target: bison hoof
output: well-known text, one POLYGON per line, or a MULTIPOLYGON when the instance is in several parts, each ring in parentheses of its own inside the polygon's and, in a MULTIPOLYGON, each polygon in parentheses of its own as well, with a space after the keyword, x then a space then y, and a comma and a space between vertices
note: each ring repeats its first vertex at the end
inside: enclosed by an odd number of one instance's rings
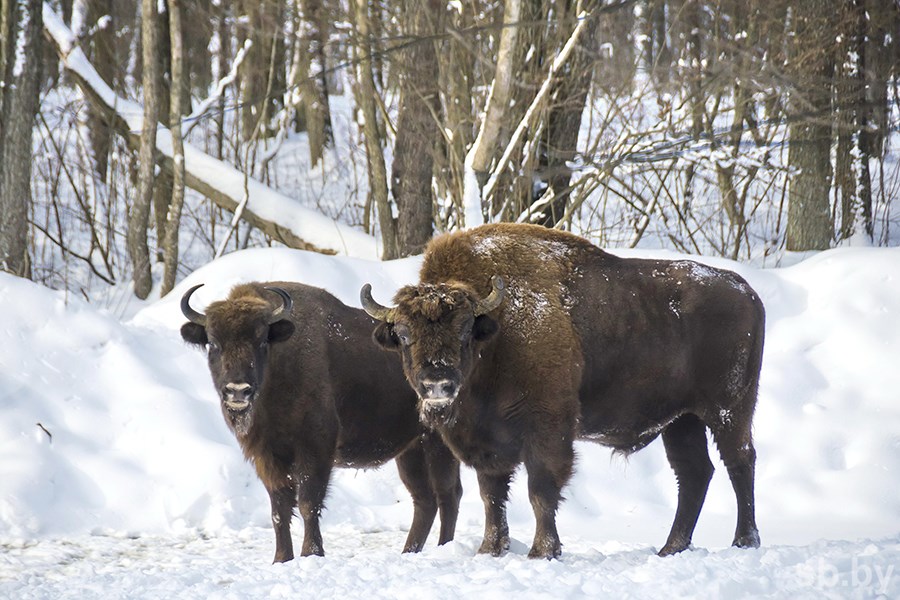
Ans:
POLYGON ((760 539, 758 531, 755 530, 747 534, 736 536, 732 545, 741 548, 760 548, 760 539))
POLYGON ((479 554, 490 554, 491 556, 498 557, 503 555, 509 548, 509 539, 504 537, 503 539, 492 541, 484 540, 478 551, 479 554))
POLYGON ((561 544, 557 543, 554 547, 548 548, 544 548, 532 547, 528 554, 528 559, 539 559, 541 558, 549 560, 556 559, 561 556, 561 544))
POLYGON ((422 551, 424 544, 419 542, 412 542, 406 544, 403 549, 401 553, 418 553, 422 551))
POLYGON ((680 553, 690 548, 690 543, 680 544, 671 543, 667 543, 657 554, 658 556, 663 557, 669 556, 680 553))

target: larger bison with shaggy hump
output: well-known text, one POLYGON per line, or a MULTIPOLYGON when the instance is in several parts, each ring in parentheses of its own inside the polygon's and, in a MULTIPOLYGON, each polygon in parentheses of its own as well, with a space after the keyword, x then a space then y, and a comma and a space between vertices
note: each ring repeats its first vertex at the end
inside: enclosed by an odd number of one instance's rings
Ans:
POLYGON ((441 517, 440 545, 453 538, 462 490, 458 462, 435 434, 425 431, 417 416, 415 394, 410 390, 396 361, 370 344, 371 332, 376 323, 361 310, 348 307, 323 290, 295 283, 275 282, 236 285, 225 300, 210 303, 203 314, 190 306, 191 295, 201 286, 190 288, 182 297, 181 310, 189 320, 180 330, 186 342, 207 348, 209 367, 226 422, 236 436, 246 458, 252 462, 269 495, 276 540, 275 563, 293 559, 290 525, 294 506, 298 508, 305 526, 301 555, 324 554, 319 524, 332 467, 371 468, 396 457, 401 478, 414 499, 414 517, 403 552, 421 550, 439 508, 441 517))
POLYGON ((480 552, 498 555, 509 547, 509 535, 505 510, 510 480, 518 464, 524 463, 537 527, 529 556, 554 558, 562 551, 554 519, 564 486, 572 474, 575 438, 597 441, 625 454, 639 450, 660 435, 678 482, 678 504, 672 528, 660 556, 688 549, 713 471, 707 449, 706 428, 712 432, 737 497, 736 547, 759 547, 759 537, 754 514, 754 449, 751 430, 763 349, 765 311, 759 297, 739 275, 693 262, 616 258, 574 235, 530 225, 496 224, 435 238, 427 248, 418 284, 399 289, 391 309, 376 303, 367 284, 360 295, 367 312, 382 321, 373 334, 382 346, 399 352, 408 382, 418 392, 421 419, 437 429, 459 459, 475 468, 486 513, 485 532, 480 552))

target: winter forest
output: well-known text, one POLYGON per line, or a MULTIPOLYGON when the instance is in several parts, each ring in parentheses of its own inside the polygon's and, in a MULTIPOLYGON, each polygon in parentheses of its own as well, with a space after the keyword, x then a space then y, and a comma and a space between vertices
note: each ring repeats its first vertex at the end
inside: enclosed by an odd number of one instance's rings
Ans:
POLYGON ((571 230, 605 247, 650 247, 778 265, 786 251, 820 250, 848 244, 893 245, 900 175, 896 149, 900 8, 891 0, 730 1, 660 0, 330 2, 326 0, 199 1, 4 0, 0 56, 3 119, 0 123, 0 250, 4 270, 89 298, 130 281, 138 298, 167 293, 183 276, 222 253, 248 247, 281 246, 388 259, 418 254, 435 233, 496 221, 528 222, 571 230), (229 183, 207 175, 220 164, 229 167, 229 183))

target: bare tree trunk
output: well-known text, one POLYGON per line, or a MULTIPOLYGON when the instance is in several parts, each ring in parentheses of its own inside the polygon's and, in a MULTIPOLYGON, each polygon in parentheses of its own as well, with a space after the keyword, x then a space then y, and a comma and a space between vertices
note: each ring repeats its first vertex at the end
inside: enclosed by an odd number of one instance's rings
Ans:
MULTIPOLYGON (((548 118, 547 132, 541 139, 539 162, 539 176, 543 187, 551 193, 553 199, 537 223, 549 227, 555 227, 565 215, 570 195, 571 170, 568 165, 576 159, 578 138, 584 109, 591 83, 597 19, 590 19, 578 45, 573 51, 572 57, 563 67, 551 96, 553 100, 548 118)), ((569 2, 567 17, 577 17, 574 6, 581 3, 584 13, 590 15, 593 10, 599 8, 597 0, 586 0, 582 2, 569 2)), ((570 29, 561 29, 557 47, 562 47, 577 23, 570 29)))
MULTIPOLYGON (((88 0, 86 26, 91 27, 98 25, 100 19, 105 17, 110 20, 106 25, 97 29, 90 38, 90 43, 86 45, 87 54, 103 79, 112 89, 116 89, 116 71, 118 66, 115 56, 115 37, 116 31, 112 0, 88 0)), ((101 181, 105 181, 109 162, 109 154, 112 141, 112 130, 98 111, 89 103, 86 108, 87 114, 87 130, 93 155, 94 170, 101 181)))
POLYGON ((190 114, 191 110, 190 102, 192 90, 199 97, 205 97, 213 83, 212 74, 212 62, 209 49, 214 30, 218 25, 218 13, 221 9, 214 6, 212 0, 193 0, 182 5, 182 36, 184 51, 183 85, 181 115, 190 114))
POLYGON ((311 164, 315 165, 321 160, 325 148, 331 148, 334 144, 333 130, 331 120, 326 72, 327 67, 325 43, 328 38, 327 30, 326 13, 321 0, 301 0, 303 16, 300 34, 307 44, 308 78, 304 90, 306 96, 306 124, 309 142, 311 164))
POLYGON ((828 249, 833 237, 833 224, 829 199, 832 175, 830 156, 831 144, 831 86, 834 69, 833 42, 835 38, 834 7, 830 0, 809 0, 795 6, 793 29, 794 41, 789 66, 792 77, 791 110, 789 132, 789 165, 796 171, 790 180, 786 248, 795 251, 828 249))
MULTIPOLYGON (((184 186, 185 164, 183 138, 181 129, 182 85, 171 85, 169 127, 172 137, 173 153, 173 177, 172 198, 166 218, 166 224, 162 246, 164 254, 164 272, 160 295, 163 296, 173 289, 176 280, 179 252, 179 229, 184 198, 184 186)), ((181 15, 182 10, 180 0, 168 0, 172 82, 182 81, 184 61, 181 15)))
POLYGON ((358 100, 364 121, 363 125, 369 174, 370 193, 374 201, 378 215, 383 247, 383 259, 387 260, 399 257, 397 242, 397 224, 393 217, 388 195, 387 175, 383 152, 382 140, 378 123, 376 101, 377 92, 372 72, 371 50, 369 28, 368 4, 367 0, 354 0, 353 7, 356 28, 357 78, 359 87, 358 100))
MULTIPOLYGON (((691 119, 691 134, 694 141, 698 142, 704 128, 704 106, 705 100, 702 90, 702 79, 703 75, 702 64, 701 30, 702 8, 695 3, 688 0, 687 5, 683 8, 688 31, 686 38, 686 52, 688 59, 688 63, 684 70, 688 74, 687 86, 690 99, 691 119)), ((685 188, 683 204, 684 210, 689 211, 693 202, 694 182, 696 166, 693 161, 688 161, 685 171, 685 188)))
POLYGON ((391 179, 391 190, 398 208, 399 255, 406 256, 421 253, 432 235, 433 223, 432 185, 435 145, 438 135, 436 117, 440 111, 438 83, 439 72, 433 36, 437 33, 442 4, 436 0, 407 0, 405 32, 409 38, 420 38, 403 51, 403 73, 401 79, 401 95, 391 179))
POLYGON ((0 89, 0 270, 27 278, 31 278, 31 265, 28 250, 28 212, 31 206, 32 131, 39 100, 42 15, 42 3, 38 0, 0 0, 2 19, 0 30, 4 34, 0 42, 3 48, 0 64, 3 85, 0 89))
MULTIPOLYGON (((283 4, 282 0, 240 0, 238 4, 244 29, 244 38, 252 40, 252 45, 241 71, 241 119, 243 140, 248 141, 253 137, 268 137, 272 131, 265 117, 275 114, 275 99, 267 94, 267 90, 274 87, 274 82, 269 81, 271 63, 274 56, 278 56, 278 40, 282 25, 281 21, 283 4)), ((244 165, 248 172, 252 172, 250 165, 244 165)))
MULTIPOLYGON (((469 163, 477 178, 479 187, 483 187, 488 178, 490 167, 498 148, 498 140, 506 111, 509 104, 515 66, 513 62, 520 28, 521 12, 521 0, 506 0, 504 6, 503 27, 501 31, 494 76, 483 119, 476 139, 469 152, 469 163)), ((469 228, 479 223, 465 223, 469 228)))
MULTIPOLYGON (((167 122, 170 112, 171 84, 174 80, 171 75, 170 23, 168 5, 164 2, 157 5, 158 14, 156 15, 157 27, 157 81, 156 86, 158 102, 157 113, 162 124, 167 122)), ((172 174, 166 171, 162 171, 155 175, 152 212, 154 219, 156 237, 155 260, 159 263, 163 263, 165 253, 163 247, 165 237, 167 217, 173 194, 174 183, 172 174)))
POLYGON ((839 235, 840 239, 849 239, 855 232, 855 213, 859 208, 858 185, 858 157, 854 157, 856 146, 855 140, 860 134, 856 127, 857 121, 864 109, 865 93, 860 84, 865 84, 857 74, 861 62, 856 55, 858 49, 857 35, 865 35, 857 29, 856 7, 853 1, 841 6, 839 13, 839 26, 841 33, 837 46, 837 62, 835 67, 834 84, 835 102, 834 111, 837 139, 835 162, 834 184, 837 201, 836 206, 840 212, 840 222, 839 235))
POLYGON ((158 47, 156 22, 157 16, 155 0, 142 0, 141 6, 142 56, 142 78, 144 105, 143 122, 139 155, 138 190, 129 216, 126 241, 133 269, 134 292, 137 297, 143 299, 147 298, 152 288, 152 279, 147 234, 154 184, 156 130, 158 123, 158 104, 159 98, 157 69, 158 47))
POLYGON ((875 153, 873 149, 874 136, 870 129, 872 107, 875 103, 870 103, 867 94, 868 62, 867 39, 870 35, 870 17, 866 9, 866 0, 853 0, 851 24, 855 30, 851 38, 855 46, 856 68, 854 74, 856 84, 858 108, 855 112, 856 116, 856 147, 853 153, 858 162, 858 182, 856 192, 856 206, 852 209, 854 225, 854 233, 864 234, 871 241, 874 233, 872 213, 872 188, 869 162, 875 153))
MULTIPOLYGON (((473 103, 473 89, 475 85, 475 55, 472 51, 471 41, 461 37, 460 32, 472 28, 475 21, 475 7, 469 4, 462 4, 459 10, 449 12, 448 18, 451 35, 445 42, 439 60, 443 85, 444 129, 449 133, 449 139, 444 139, 444 148, 441 154, 442 163, 437 171, 439 178, 439 196, 449 198, 451 202, 448 212, 442 215, 441 227, 446 228, 451 222, 464 223, 466 190, 465 185, 467 152, 475 138, 474 126, 476 122, 473 103)), ((484 219, 479 200, 475 213, 479 223, 484 219)))
MULTIPOLYGON (((216 12, 216 32, 219 42, 219 49, 216 57, 218 77, 222 79, 228 71, 228 66, 231 56, 231 29, 229 25, 229 19, 230 11, 225 2, 221 2, 216 12)), ((224 157, 225 125, 225 94, 220 94, 217 104, 216 118, 215 151, 214 156, 221 161, 224 157)))
MULTIPOLYGON (((648 71, 658 85, 664 86, 669 82, 672 57, 672 51, 669 46, 667 27, 667 14, 671 12, 677 12, 676 8, 671 6, 667 7, 667 0, 646 0, 643 8, 645 33, 644 46, 645 59, 648 71)), ((694 0, 684 0, 685 4, 693 3, 700 4, 694 0)), ((701 10, 698 5, 697 10, 701 10)))

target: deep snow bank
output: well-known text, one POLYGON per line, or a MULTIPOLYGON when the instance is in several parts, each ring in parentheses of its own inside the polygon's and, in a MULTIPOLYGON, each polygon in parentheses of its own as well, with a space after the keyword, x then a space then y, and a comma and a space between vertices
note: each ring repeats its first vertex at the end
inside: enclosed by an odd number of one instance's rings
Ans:
MULTIPOLYGON (((0 381, 0 539, 35 539, 90 532, 178 533, 189 527, 212 533, 268 524, 268 503, 264 492, 223 424, 202 355, 181 343, 177 330, 183 321, 177 306, 182 292, 195 282, 208 284, 195 295, 198 306, 224 295, 235 282, 256 279, 293 279, 324 287, 355 306, 361 283, 372 281, 376 297, 387 302, 396 287, 415 279, 418 260, 379 263, 279 249, 245 251, 229 255, 193 273, 167 298, 150 305, 124 324, 101 310, 24 281, 0 273, 0 381)), ((768 315, 766 348, 755 432, 759 457, 757 478, 758 518, 764 544, 807 544, 819 538, 880 538, 900 532, 900 362, 900 249, 848 249, 828 251, 786 269, 759 270, 722 260, 701 260, 735 269, 748 279, 765 301, 768 315)), ((674 510, 676 488, 659 442, 624 462, 598 446, 578 443, 579 461, 559 517, 560 538, 657 546, 664 541, 674 510)), ((329 549, 329 530, 345 527, 366 532, 406 528, 412 507, 392 464, 376 471, 337 473, 324 519, 325 546, 329 549)), ((711 448, 718 469, 695 538, 695 545, 721 549, 730 543, 735 520, 734 499, 724 469, 711 448)), ((529 543, 534 524, 522 476, 515 483, 509 516, 513 538, 529 543)), ((473 474, 466 470, 461 528, 481 528, 482 511, 473 474)), ((629 255, 675 257, 672 253, 641 251, 629 255)))

